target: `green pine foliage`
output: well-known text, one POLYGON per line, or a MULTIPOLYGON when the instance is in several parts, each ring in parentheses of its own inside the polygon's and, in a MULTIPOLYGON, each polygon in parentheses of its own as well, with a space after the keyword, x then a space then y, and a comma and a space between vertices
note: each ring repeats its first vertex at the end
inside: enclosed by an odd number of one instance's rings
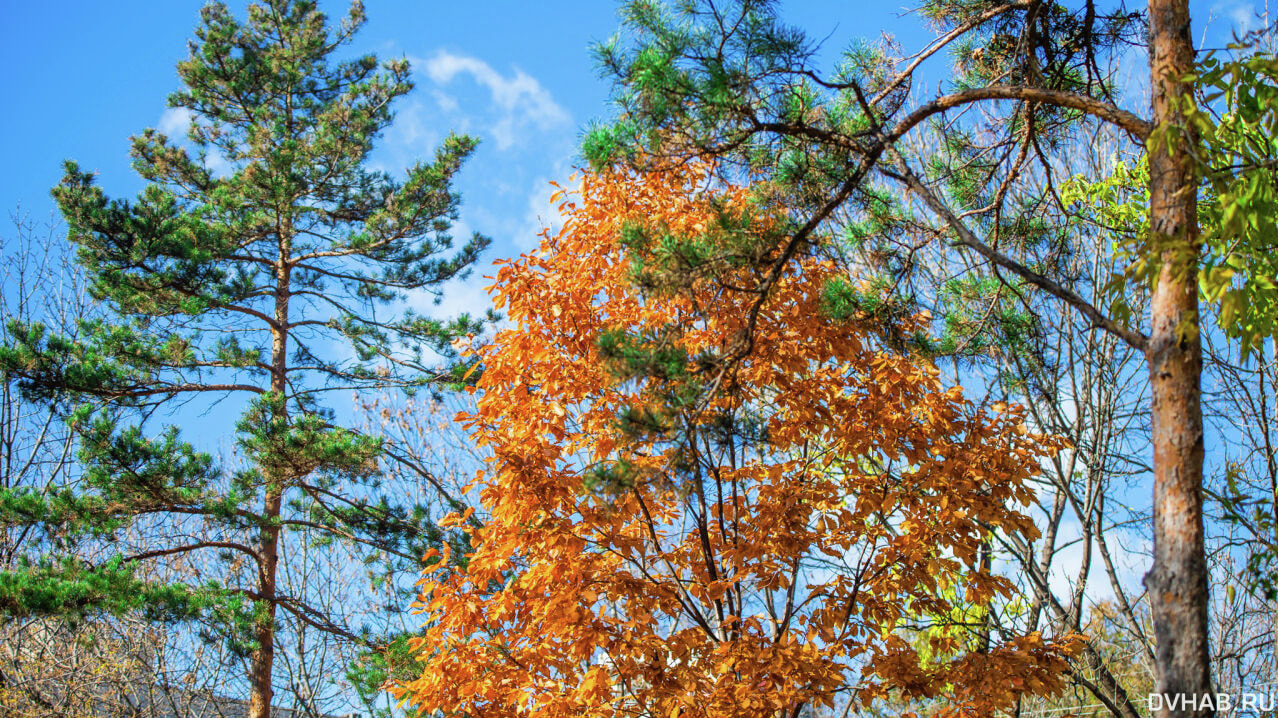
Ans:
POLYGON ((6 527, 33 526, 45 532, 47 553, 0 575, 0 611, 12 615, 144 610, 154 617, 200 618, 253 662, 253 692, 269 702, 272 643, 284 617, 370 644, 384 640, 277 588, 281 544, 290 540, 339 542, 365 558, 375 576, 415 575, 423 552, 446 538, 421 506, 403 505, 380 489, 382 440, 341 426, 324 393, 413 390, 458 381, 451 341, 482 329, 486 318, 435 319, 415 312, 411 306, 467 272, 489 241, 478 234, 457 243, 450 232, 461 202, 451 183, 477 141, 457 134, 399 178, 369 167, 368 156, 392 117, 392 104, 412 89, 407 61, 340 56, 365 18, 358 1, 336 27, 308 0, 261 0, 241 20, 220 2, 206 6, 188 57, 177 66, 183 87, 168 102, 191 118, 185 144, 150 128, 132 139, 133 167, 148 185, 136 199, 112 199, 72 161, 54 193, 83 271, 107 318, 84 323, 75 342, 38 324, 10 324, 0 354, 5 380, 59 411, 78 434, 84 478, 74 488, 46 495, 19 488, 0 490, 0 519, 6 527), (238 425, 201 425, 202 436, 234 436, 242 466, 231 469, 192 447, 174 427, 155 426, 170 407, 198 396, 206 404, 237 396, 246 408, 238 425), (156 567, 185 555, 241 566, 230 580, 163 579, 156 567), (193 540, 174 530, 141 548, 123 539, 133 528, 164 525, 195 528, 193 540))
MULTIPOLYGON (((818 62, 819 39, 839 22, 834 16, 810 38, 784 22, 775 0, 633 0, 624 3, 622 31, 595 50, 602 73, 613 81, 614 118, 586 133, 582 153, 598 171, 620 166, 637 171, 699 159, 711 161, 725 181, 752 186, 761 215, 786 218, 769 252, 757 254, 757 282, 743 281, 730 290, 768 302, 772 278, 799 256, 826 258, 846 271, 823 287, 822 310, 833 322, 855 318, 877 328, 883 346, 951 361, 966 381, 984 381, 1004 396, 1054 396, 1052 363, 1064 361, 1051 336, 1065 299, 1070 324, 1108 319, 1089 304, 1096 292, 1084 229, 1070 223, 1056 197, 1060 165, 1086 161, 1073 147, 1094 147, 1099 122, 1081 109, 1122 116, 1113 70, 1129 46, 1145 43, 1143 18, 1115 4, 1005 3, 980 0, 928 0, 919 10, 937 34, 927 46, 902 48, 889 38, 853 41, 831 66, 818 62)), ((727 235, 644 245, 649 252, 672 257, 667 273, 694 276, 716 257, 737 252, 727 235)), ((1015 637, 1019 621, 1007 605, 999 606, 999 628, 971 627, 987 646, 1015 637)), ((703 361, 730 382, 732 363, 753 349, 748 335, 703 361)), ((662 426, 661 413, 647 407, 631 424, 662 426)), ((625 355, 630 366, 643 369, 645 361, 632 349, 625 355)), ((741 445, 768 439, 740 431, 741 445)), ((660 368, 660 347, 652 347, 650 364, 660 368)))
MULTIPOLYGON (((826 306, 833 318, 858 314, 878 321, 887 345, 969 363, 1039 363, 1048 358, 1039 322, 1036 289, 1015 272, 1001 271, 957 245, 952 228, 919 211, 920 201, 902 188, 907 165, 1000 254, 1033 275, 1061 278, 1072 259, 1071 230, 1050 202, 1050 185, 1037 196, 1024 192, 1024 180, 1008 186, 1008 170, 1030 178, 1091 126, 1079 110, 1046 103, 986 102, 978 120, 959 103, 950 115, 929 107, 912 89, 923 73, 892 41, 853 40, 829 69, 816 64, 818 41, 784 22, 775 0, 721 2, 634 0, 622 4, 623 31, 594 49, 602 73, 613 80, 614 118, 591 128, 583 140, 582 153, 596 169, 619 164, 641 168, 711 157, 727 180, 756 182, 761 206, 788 214, 801 252, 826 254, 849 267, 849 280, 829 287, 826 306), (932 318, 925 334, 914 328, 920 316, 932 318)), ((934 0, 919 8, 940 36, 956 34, 930 68, 948 59, 951 69, 937 94, 1000 86, 1042 89, 1111 104, 1117 102, 1110 63, 1144 32, 1140 13, 1089 4, 1086 12, 1057 2, 1017 8, 990 2, 934 0)), ((710 256, 725 249, 724 237, 711 237, 708 246, 688 247, 687 256, 710 256)), ((782 254, 758 257, 763 266, 782 254)))

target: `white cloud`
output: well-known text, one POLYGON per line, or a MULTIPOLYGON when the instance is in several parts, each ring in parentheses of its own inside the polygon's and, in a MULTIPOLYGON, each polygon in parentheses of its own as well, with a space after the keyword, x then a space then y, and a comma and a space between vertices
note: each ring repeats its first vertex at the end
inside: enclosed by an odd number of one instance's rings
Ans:
MULTIPOLYGON (((166 109, 157 121, 156 128, 167 137, 169 141, 185 148, 194 155, 194 150, 189 141, 187 135, 191 125, 195 119, 195 115, 187 108, 180 107, 166 109)), ((212 172, 215 177, 225 177, 232 173, 234 169, 224 156, 212 148, 208 148, 205 160, 205 166, 212 172)))
MULTIPOLYGON (((500 150, 509 149, 521 139, 521 133, 528 125, 544 132, 569 123, 570 116, 538 81, 518 68, 513 68, 513 74, 504 76, 481 59, 440 50, 430 59, 413 63, 424 68, 431 81, 440 86, 448 85, 459 75, 466 75, 488 90, 491 101, 498 111, 498 117, 488 130, 500 150)), ((435 99, 445 111, 457 106, 455 99, 442 93, 435 94, 435 99)))
POLYGON ((171 139, 180 140, 185 137, 193 118, 191 111, 186 108, 167 108, 162 114, 157 124, 157 129, 171 139))
MULTIPOLYGON (((370 163, 371 169, 397 175, 416 162, 429 160, 444 137, 434 111, 418 100, 412 99, 396 110, 395 119, 385 132, 384 141, 376 144, 375 156, 370 163)), ((465 132, 464 123, 459 123, 458 130, 465 132)))
POLYGON ((1238 3, 1228 10, 1228 16, 1231 22, 1232 27, 1240 34, 1245 34, 1253 29, 1257 19, 1257 15, 1256 8, 1248 3, 1238 3))
POLYGON ((457 99, 439 90, 432 90, 431 94, 440 110, 446 113, 454 113, 459 111, 460 105, 457 99))
MULTIPOLYGON (((540 243, 542 230, 549 228, 552 237, 562 226, 565 218, 559 211, 558 202, 551 204, 551 197, 558 189, 551 182, 550 178, 542 177, 530 189, 526 211, 522 225, 516 232, 513 241, 516 246, 525 251, 533 249, 540 243)), ((559 182, 566 182, 569 171, 566 167, 557 167, 555 174, 559 182)), ((575 189, 575 185, 563 185, 567 190, 575 189)))
MULTIPOLYGON (((1150 565, 1152 552, 1152 542, 1134 531, 1114 527, 1108 530, 1105 535, 1117 578, 1123 590, 1129 597, 1140 593, 1141 582, 1150 565)), ((1080 576, 1086 555, 1086 548, 1083 544, 1081 526, 1077 521, 1066 521, 1061 525, 1057 539, 1057 548, 1049 578, 1049 585, 1056 596, 1067 602, 1080 576)), ((1098 549, 1093 545, 1086 580, 1085 597, 1088 603, 1114 599, 1115 592, 1098 549)))
POLYGON ((439 319, 452 319, 464 313, 476 318, 481 317, 492 307, 492 300, 485 288, 492 281, 481 275, 492 274, 488 264, 482 260, 475 267, 470 277, 451 281, 440 288, 438 304, 435 296, 423 297, 416 308, 420 313, 439 319))
MULTIPOLYGON (((411 292, 408 297, 406 307, 422 315, 440 319, 452 319, 463 313, 467 313, 474 317, 482 317, 493 304, 484 287, 492 283, 482 275, 491 275, 491 259, 486 252, 472 267, 470 276, 466 278, 454 278, 432 291, 422 290, 411 292)), ((465 218, 454 223, 449 233, 453 238, 454 246, 460 246, 471 239, 475 229, 465 218)))
POLYGON ((1231 40, 1233 35, 1244 35, 1268 23, 1269 17, 1267 3, 1254 2, 1247 0, 1220 0, 1212 5, 1208 14, 1208 18, 1200 44, 1223 44, 1231 40), (1211 27, 1216 18, 1226 21, 1227 27, 1211 27), (1207 41, 1208 32, 1218 36, 1218 40, 1207 41))

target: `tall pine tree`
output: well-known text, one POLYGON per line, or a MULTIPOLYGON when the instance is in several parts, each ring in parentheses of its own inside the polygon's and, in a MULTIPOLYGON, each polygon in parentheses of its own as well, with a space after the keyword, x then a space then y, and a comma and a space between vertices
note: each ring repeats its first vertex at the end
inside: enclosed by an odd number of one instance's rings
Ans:
POLYGON ((359 631, 282 588, 281 546, 291 533, 346 542, 388 569, 415 563, 439 534, 418 506, 397 506, 378 492, 380 440, 338 425, 335 412, 321 403, 323 393, 422 387, 447 376, 438 368, 454 337, 476 330, 478 322, 465 315, 445 323, 414 313, 408 306, 466 272, 489 241, 477 234, 455 249, 449 232, 460 202, 450 183, 477 142, 450 135, 431 161, 415 164, 401 179, 368 167, 373 143, 392 120, 391 104, 412 89, 406 60, 335 59, 365 19, 358 0, 335 29, 309 0, 262 0, 241 20, 220 2, 205 6, 188 58, 177 66, 184 87, 168 100, 191 119, 186 147, 151 129, 132 139, 133 165, 148 185, 136 200, 112 200, 72 161, 54 193, 94 295, 105 302, 111 319, 87 324, 76 343, 36 325, 11 324, 0 358, 7 380, 63 411, 82 438, 83 486, 50 496, 17 489, 0 493, 0 522, 42 526, 50 552, 0 576, 0 610, 13 614, 141 610, 164 617, 202 617, 248 659, 251 718, 269 716, 277 632, 284 618, 355 639, 359 631), (183 440, 174 426, 156 432, 147 421, 157 410, 200 396, 210 403, 245 396, 248 406, 236 427, 201 426, 199 434, 234 433, 243 468, 227 472, 183 440), (186 560, 222 560, 227 567, 220 580, 165 582, 148 566, 186 560), (140 547, 126 539, 141 525, 164 527, 162 539, 140 547), (106 560, 58 558, 88 544, 106 560))

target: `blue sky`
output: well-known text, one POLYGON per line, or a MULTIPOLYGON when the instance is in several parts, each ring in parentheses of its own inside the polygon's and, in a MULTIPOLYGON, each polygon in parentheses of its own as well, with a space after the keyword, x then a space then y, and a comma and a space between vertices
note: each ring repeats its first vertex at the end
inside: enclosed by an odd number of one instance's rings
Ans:
MULTIPOLYGON (((476 135, 482 143, 456 184, 464 197, 458 238, 477 230, 495 241, 469 280, 446 288, 443 304, 432 311, 443 317, 462 311, 481 313, 490 304, 483 288, 491 261, 533 249, 541 227, 556 219, 548 202, 552 181, 566 182, 576 165, 580 131, 590 120, 608 116, 608 83, 599 78, 588 49, 593 42, 608 38, 618 27, 616 4, 610 0, 441 2, 437 0, 366 0, 367 23, 347 50, 352 54, 372 52, 383 58, 408 57, 414 69, 415 91, 397 102, 396 119, 373 155, 374 163, 393 172, 430 155, 449 130, 476 135)), ((61 179, 64 158, 98 172, 98 181, 109 197, 131 197, 143 188, 128 161, 129 137, 153 126, 176 138, 185 134, 184 117, 166 109, 166 95, 180 87, 174 65, 184 58, 204 0, 129 0, 38 3, 0 0, 4 11, 0 23, 0 89, 9 109, 0 115, 0 152, 7 170, 0 175, 0 238, 13 232, 4 215, 19 209, 37 223, 53 216, 49 190, 61 179)), ((865 3, 850 11, 843 2, 791 2, 783 8, 788 21, 809 29, 832 55, 857 36, 893 26, 922 41, 921 24, 906 18, 897 3, 865 3)), ((345 0, 321 0, 320 7, 333 19, 345 14, 345 0)), ((246 0, 232 0, 231 9, 241 14, 246 0)))
MULTIPOLYGON (((485 142, 462 180, 467 224, 494 237, 498 256, 531 246, 532 239, 522 234, 538 213, 529 203, 545 198, 548 179, 564 179, 573 166, 579 130, 589 119, 606 114, 607 84, 598 78, 586 49, 592 41, 608 37, 616 27, 615 3, 603 0, 441 2, 437 0, 367 0, 368 23, 356 39, 354 50, 413 59, 419 88, 399 105, 399 122, 385 137, 378 159, 389 166, 431 154, 434 142, 450 128, 476 134, 485 142)), ((178 87, 174 64, 183 58, 203 0, 140 0, 36 2, 0 0, 0 85, 7 109, 0 117, 0 146, 6 170, 0 176, 0 206, 7 212, 20 206, 38 218, 52 210, 47 191, 61 178, 60 161, 68 157, 100 172, 100 183, 114 196, 134 193, 140 186, 127 164, 128 137, 147 127, 164 125, 165 96, 178 87)), ((848 3, 825 0, 792 0, 782 4, 783 16, 835 51, 857 36, 875 37, 884 30, 895 31, 908 49, 924 39, 918 18, 904 17, 904 1, 848 3)), ((1266 0, 1221 0, 1193 3, 1197 40, 1206 19, 1210 17, 1209 39, 1218 40, 1227 27, 1248 23, 1266 0)), ((342 13, 344 2, 321 2, 330 16, 342 13)))
MULTIPOLYGON (((449 129, 478 135, 484 143, 462 178, 465 224, 496 239, 501 254, 531 246, 531 240, 517 240, 537 218, 529 203, 535 197, 544 198, 546 182, 570 172, 580 124, 605 108, 606 86, 597 80, 585 48, 594 39, 606 37, 615 25, 613 9, 604 2, 563 3, 551 14, 534 3, 488 3, 482 17, 468 4, 371 0, 367 5, 369 20, 351 50, 412 59, 419 88, 397 105, 397 120, 380 145, 375 161, 389 169, 399 169, 418 157, 428 157, 449 129)), ((186 55, 186 42, 198 20, 200 0, 169 0, 162 3, 129 0, 107 3, 46 4, 6 2, 0 30, 0 61, 6 69, 2 86, 9 110, 0 117, 0 141, 7 170, 0 179, 0 205, 8 211, 19 206, 39 219, 52 210, 48 192, 61 176, 61 160, 70 158, 99 173, 99 181, 110 196, 132 195, 142 187, 128 166, 128 136, 156 126, 180 137, 173 113, 165 111, 165 96, 179 86, 174 65, 186 55)), ((323 3, 330 15, 340 15, 345 4, 323 3)))
MULTIPOLYGON (((414 63, 417 90, 399 103, 397 121, 384 137, 373 161, 393 171, 429 155, 450 129, 473 134, 484 141, 457 184, 464 197, 459 237, 474 229, 496 240, 469 282, 449 288, 441 313, 484 310, 489 303, 482 288, 492 260, 531 250, 543 220, 554 220, 548 201, 551 180, 566 181, 575 164, 581 128, 592 119, 607 116, 608 85, 598 77, 587 50, 592 41, 606 39, 618 25, 611 0, 480 0, 464 3, 435 0, 366 0, 368 23, 356 38, 351 52, 373 52, 384 58, 406 56, 414 63)), ((155 126, 176 137, 179 117, 166 110, 165 97, 179 87, 174 65, 183 58, 204 0, 55 0, 0 0, 0 94, 7 106, 0 114, 0 239, 13 231, 3 215, 19 209, 38 221, 51 216, 49 190, 61 178, 61 161, 71 159, 96 172, 109 197, 131 196, 142 188, 128 161, 129 136, 155 126)), ((906 49, 918 49, 927 40, 919 19, 903 15, 907 1, 791 0, 782 4, 783 16, 823 42, 827 60, 853 39, 893 31, 906 49)), ((1234 29, 1254 28, 1267 0, 1208 0, 1192 2, 1196 43, 1221 47, 1234 29)), ((330 17, 343 14, 345 2, 320 0, 330 17)), ((244 0, 232 0, 232 9, 242 11, 244 0)), ((1133 66, 1136 77, 1146 70, 1133 66)))
MULTIPOLYGON (((440 2, 436 0, 366 0, 368 21, 352 50, 411 59, 418 89, 398 105, 398 120, 385 137, 375 159, 390 169, 430 155, 437 141, 450 129, 478 135, 484 143, 461 178, 464 226, 492 236, 496 242, 483 264, 533 247, 539 216, 546 217, 549 180, 565 180, 574 166, 580 130, 590 119, 607 115, 607 84, 598 78, 587 50, 590 42, 608 37, 617 27, 615 4, 607 0, 440 2)), ((183 58, 203 0, 129 0, 38 3, 0 0, 3 13, 0 23, 0 87, 8 110, 0 115, 0 151, 6 170, 0 174, 0 209, 24 211, 41 220, 53 209, 47 192, 61 177, 61 160, 71 158, 100 173, 99 180, 110 196, 132 195, 142 187, 127 165, 128 137, 148 127, 175 128, 174 117, 165 114, 165 97, 178 86, 174 65, 183 58)), ((917 18, 904 16, 904 2, 847 3, 824 0, 790 1, 781 6, 787 20, 809 31, 832 54, 857 36, 877 37, 884 30, 895 32, 906 48, 919 47, 925 38, 917 18)), ((1196 25, 1211 17, 1210 37, 1248 20, 1266 0, 1194 2, 1196 25)), ((330 16, 342 14, 344 2, 321 2, 330 16)))
MULTIPOLYGON (((533 249, 541 226, 556 219, 548 203, 552 181, 566 182, 576 163, 581 127, 608 114, 608 84, 597 75, 587 47, 617 30, 616 2, 605 0, 443 2, 439 0, 366 0, 367 23, 349 51, 411 59, 418 88, 397 104, 397 118, 380 143, 372 161, 393 172, 431 153, 450 129, 473 134, 483 142, 457 182, 463 198, 459 238, 477 230, 495 240, 470 280, 448 287, 437 314, 480 313, 490 304, 484 289, 491 261, 533 249)), ((153 126, 179 137, 185 128, 164 99, 179 86, 174 64, 184 58, 204 0, 64 0, 46 3, 0 0, 0 94, 7 108, 0 116, 0 211, 0 239, 13 233, 3 214, 19 210, 37 222, 53 216, 49 190, 60 179, 62 160, 72 159, 95 172, 109 197, 129 197, 143 188, 128 164, 129 137, 153 126)), ((838 52, 854 40, 893 32, 906 50, 921 48, 930 35, 900 0, 852 3, 829 0, 790 0, 781 4, 783 17, 822 43, 821 65, 829 68, 838 52)), ((1196 42, 1221 46, 1232 28, 1253 26, 1265 0, 1210 0, 1192 3, 1196 42)), ((342 16, 347 5, 340 0, 321 0, 321 8, 333 16, 342 16)), ((915 86, 921 94, 936 93, 935 85, 915 86)), ((242 13, 245 0, 232 0, 231 9, 242 13)), ((1133 63, 1132 74, 1138 83, 1144 69, 1133 63)))

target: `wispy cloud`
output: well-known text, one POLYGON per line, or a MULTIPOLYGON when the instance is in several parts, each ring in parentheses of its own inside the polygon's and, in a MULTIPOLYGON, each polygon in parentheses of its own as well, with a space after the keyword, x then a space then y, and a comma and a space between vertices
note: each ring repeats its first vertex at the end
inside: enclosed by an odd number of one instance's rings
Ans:
POLYGON ((157 129, 171 139, 180 140, 185 137, 191 123, 193 116, 190 110, 186 108, 169 108, 163 112, 157 124, 157 129))
MULTIPOLYGON (((1086 597, 1091 603, 1115 598, 1115 591, 1098 550, 1087 551, 1081 526, 1077 521, 1066 521, 1059 527, 1052 569, 1048 578, 1052 592, 1059 597, 1067 597, 1072 594, 1080 577, 1086 582, 1086 597), (1081 577, 1085 559, 1088 563, 1087 576, 1081 577)), ((1126 594, 1138 593, 1142 578, 1149 569, 1152 558, 1152 542, 1135 531, 1112 527, 1107 532, 1108 549, 1114 564, 1116 578, 1126 594)))
MULTIPOLYGON (((516 67, 510 75, 503 75, 487 63, 477 58, 441 50, 431 58, 415 62, 438 87, 449 85, 460 75, 465 75, 488 90, 492 105, 497 111, 497 117, 488 130, 498 149, 507 150, 523 139, 522 132, 529 126, 545 132, 571 123, 570 114, 556 103, 548 90, 536 79, 516 67)), ((433 96, 443 109, 456 108, 456 99, 437 91, 433 96)))
MULTIPOLYGON (((189 152, 195 153, 187 137, 188 131, 195 118, 193 114, 188 108, 167 108, 161 115, 156 124, 156 128, 167 137, 171 142, 186 148, 189 152)), ((217 177, 224 177, 230 174, 234 169, 222 154, 210 149, 205 158, 205 166, 217 177)))
POLYGON ((1244 35, 1266 24, 1269 18, 1267 3, 1255 2, 1248 0, 1219 0, 1212 4, 1208 14, 1207 27, 1204 28, 1204 37, 1200 40, 1200 44, 1223 44, 1231 40, 1236 35, 1244 35), (1210 27, 1215 20, 1224 20, 1224 26, 1210 27), (1216 40, 1208 40, 1207 34, 1215 36, 1216 40))
MULTIPOLYGON (((542 231, 548 229, 552 237, 559 232, 566 218, 558 210, 558 203, 551 203, 551 196, 558 190, 551 182, 551 178, 545 177, 539 179, 529 188, 528 201, 522 224, 516 231, 512 239, 515 246, 524 251, 534 249, 540 243, 542 231)), ((563 184, 567 179, 571 170, 565 163, 561 163, 556 166, 554 174, 555 180, 563 184)), ((571 185, 564 185, 565 189, 573 190, 577 187, 575 182, 571 185)))

